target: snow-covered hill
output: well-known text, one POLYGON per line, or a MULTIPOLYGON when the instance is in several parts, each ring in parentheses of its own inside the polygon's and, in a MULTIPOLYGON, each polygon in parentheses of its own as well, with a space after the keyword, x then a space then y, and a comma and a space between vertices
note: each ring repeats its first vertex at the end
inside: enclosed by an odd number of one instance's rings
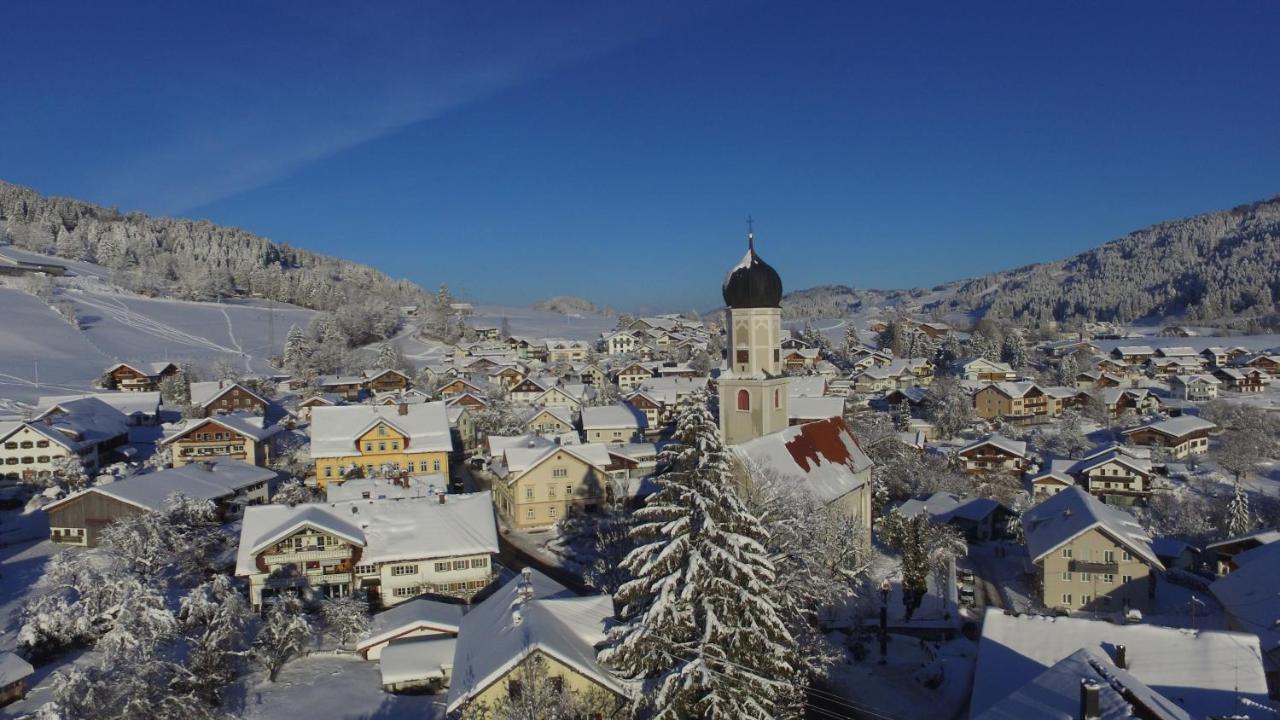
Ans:
POLYGON ((221 304, 147 298, 119 291, 108 283, 109 271, 93 264, 47 257, 7 247, 0 249, 0 255, 20 260, 58 263, 69 267, 72 274, 62 282, 57 298, 73 304, 84 328, 78 331, 43 301, 20 289, 20 280, 0 289, 0 399, 30 402, 40 395, 88 388, 107 366, 118 361, 187 361, 206 366, 223 359, 250 372, 268 372, 267 357, 281 352, 285 336, 293 323, 304 327, 316 313, 310 310, 249 299, 221 304))

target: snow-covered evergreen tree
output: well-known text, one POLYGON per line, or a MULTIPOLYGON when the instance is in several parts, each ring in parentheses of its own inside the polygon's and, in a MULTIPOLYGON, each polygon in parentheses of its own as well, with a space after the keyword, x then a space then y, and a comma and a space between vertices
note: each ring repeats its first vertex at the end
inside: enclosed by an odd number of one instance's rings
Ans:
POLYGON ((1080 371, 1076 358, 1075 353, 1070 353, 1062 358, 1058 363, 1057 374, 1057 381, 1059 385, 1074 387, 1076 378, 1080 371))
POLYGON ((909 403, 905 398, 891 407, 891 415, 895 429, 901 432, 909 430, 912 417, 909 403))
POLYGON ((219 705, 221 690, 235 680, 246 643, 246 626, 249 616, 247 603, 227 575, 215 575, 212 579, 193 589, 181 600, 178 616, 181 626, 187 633, 189 645, 186 666, 194 681, 194 691, 211 706, 219 705))
POLYGON ((1001 360, 1005 362, 1014 368, 1026 368, 1030 363, 1029 354, 1021 333, 1015 332, 1010 332, 1004 336, 1001 352, 1001 360))
POLYGON ((272 498, 272 502, 291 506, 318 501, 317 493, 300 479, 295 477, 283 482, 277 489, 272 498))
POLYGON ((852 318, 846 320, 845 331, 841 356, 847 363, 852 363, 862 346, 861 339, 852 318))
POLYGON ((368 603, 356 595, 339 598, 329 598, 323 601, 320 607, 320 612, 326 632, 333 636, 341 647, 347 647, 365 634, 369 627, 368 603))
POLYGON ((623 621, 601 657, 626 676, 647 681, 646 700, 655 718, 772 718, 793 716, 803 683, 796 644, 775 601, 777 576, 765 546, 767 535, 759 521, 747 511, 735 492, 728 454, 720 438, 718 426, 703 402, 695 402, 679 416, 675 443, 663 451, 668 470, 658 478, 658 490, 636 514, 634 534, 638 544, 623 563, 634 578, 619 590, 623 621))
POLYGON ((1248 496, 1241 483, 1237 481, 1234 486, 1234 495, 1227 505, 1226 514, 1226 529, 1228 537, 1233 537, 1245 534, 1254 529, 1254 520, 1249 505, 1248 496))
POLYGON ((298 325, 292 325, 287 335, 282 357, 283 369, 295 378, 306 379, 310 370, 312 349, 305 333, 298 325))
POLYGON ((928 420, 933 423, 942 437, 951 437, 961 430, 972 425, 976 418, 970 394, 958 381, 950 377, 941 377, 935 379, 928 389, 924 403, 925 415, 928 420))

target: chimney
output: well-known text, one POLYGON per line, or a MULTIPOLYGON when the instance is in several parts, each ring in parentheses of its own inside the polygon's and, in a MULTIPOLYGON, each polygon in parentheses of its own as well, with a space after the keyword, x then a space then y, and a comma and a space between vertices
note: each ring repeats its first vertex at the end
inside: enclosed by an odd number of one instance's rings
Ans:
POLYGON ((224 385, 224 380, 220 379, 218 382, 218 387, 219 389, 223 389, 224 385))
POLYGON ((1082 678, 1080 689, 1080 720, 1097 720, 1101 717, 1100 712, 1100 696, 1101 684, 1082 678))
POLYGON ((446 494, 443 492, 438 492, 437 495, 438 500, 438 504, 442 505, 446 504, 446 494))
POLYGON ((403 401, 399 403, 398 409, 398 413, 400 416, 404 416, 408 414, 408 403, 403 401))
POLYGON ((1115 659, 1115 663, 1118 668, 1127 670, 1127 654, 1125 645, 1120 644, 1116 646, 1115 659))
POLYGON ((521 625, 523 621, 522 611, 520 603, 518 602, 513 604, 511 612, 512 625, 517 627, 521 625))

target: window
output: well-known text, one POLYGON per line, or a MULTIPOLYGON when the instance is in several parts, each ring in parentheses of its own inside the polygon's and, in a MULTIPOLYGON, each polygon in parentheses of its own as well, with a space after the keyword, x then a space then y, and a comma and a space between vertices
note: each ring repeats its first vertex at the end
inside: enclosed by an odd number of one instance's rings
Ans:
POLYGON ((566 497, 572 497, 573 493, 573 484, 565 484, 565 493, 566 497))
POLYGON ((1127 583, 1125 584, 1132 582, 1133 578, 1133 576, 1129 575, 1122 575, 1121 579, 1123 583, 1127 583))
POLYGON ((1113 584, 1115 580, 1115 575, 1111 573, 1106 573, 1102 575, 1103 583, 1106 584, 1113 584))
POLYGON ((1114 551, 1108 550, 1103 552, 1104 562, 1109 563, 1115 562, 1115 555, 1114 551))
POLYGON ((1061 557, 1069 559, 1073 557, 1072 548, 1063 548, 1061 552, 1061 557))
POLYGON ((452 570, 462 570, 467 568, 469 564, 467 560, 456 560, 452 562, 452 570))
POLYGON ((392 440, 391 445, 392 450, 398 450, 400 449, 400 445, 399 441, 393 441, 392 440))
POLYGON ((1082 595, 1081 600, 1081 605, 1087 605, 1091 602, 1092 598, 1090 595, 1082 595))
POLYGON ((378 444, 378 448, 380 452, 382 452, 386 450, 386 443, 384 442, 379 442, 378 444))
POLYGON ((29 449, 33 448, 33 441, 21 441, 21 449, 29 449))
POLYGON ((385 437, 387 433, 386 426, 379 426, 377 429, 377 434, 381 437, 385 437))
POLYGON ((366 442, 365 445, 365 451, 368 452, 372 452, 373 450, 373 443, 371 442, 366 442))
POLYGON ((365 565, 357 565, 354 569, 355 574, 373 574, 377 572, 376 565, 367 564, 365 565))
POLYGON ((397 597, 410 597, 418 594, 418 588, 415 586, 409 586, 407 587, 398 587, 394 589, 393 594, 397 597))
POLYGON ((556 498, 556 485, 548 485, 548 496, 551 500, 556 498))
POLYGON ((534 487, 531 485, 527 485, 525 488, 525 497, 528 501, 534 499, 534 487))
POLYGON ((1081 582, 1091 582, 1091 573, 1087 572, 1081 572, 1081 582))
POLYGON ((557 509, 554 505, 547 508, 549 517, 554 518, 558 515, 557 509))
POLYGON ((526 519, 530 520, 534 520, 534 508, 531 507, 526 509, 526 519))
POLYGON ((440 472, 441 468, 441 464, 439 460, 432 460, 432 472, 440 472))
POLYGON ((553 468, 553 477, 558 478, 562 478, 567 477, 567 468, 553 468))
POLYGON ((434 562, 434 570, 437 572, 447 572, 450 568, 450 564, 447 560, 442 562, 434 562))
POLYGON ((1064 581, 1068 581, 1072 580, 1072 573, 1069 571, 1063 571, 1060 578, 1064 581))
POLYGON ((470 561, 470 567, 475 568, 482 568, 487 566, 488 562, 487 558, 475 558, 470 561))
POLYGON ((740 364, 745 364, 749 362, 749 351, 745 349, 737 349, 736 352, 736 362, 740 364))
POLYGON ((1064 593, 1062 596, 1062 604, 1069 606, 1072 604, 1072 595, 1069 593, 1064 593))
POLYGON ((739 389, 737 396, 737 410, 742 411, 750 411, 750 393, 745 389, 739 389))
POLYGON ((1121 551, 1121 561, 1132 561, 1132 557, 1128 551, 1121 551))
POLYGON ((773 397, 774 403, 774 409, 780 408, 780 391, 775 388, 773 397))
POLYGON ((392 567, 392 576, 401 576, 417 574, 418 570, 418 566, 415 564, 410 565, 398 565, 392 567))
POLYGON ((45 440, 41 440, 36 442, 36 448, 46 448, 50 446, 50 442, 45 440))
POLYGON ((424 460, 419 461, 419 472, 424 473, 428 471, 428 461, 424 460))
POLYGON ((324 475, 327 479, 332 477, 332 466, 326 466, 324 469, 324 475))

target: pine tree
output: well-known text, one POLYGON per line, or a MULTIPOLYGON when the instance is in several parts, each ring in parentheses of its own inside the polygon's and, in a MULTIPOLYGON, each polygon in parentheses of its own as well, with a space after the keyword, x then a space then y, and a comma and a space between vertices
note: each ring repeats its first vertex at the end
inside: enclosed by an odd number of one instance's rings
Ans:
POLYGON ((904 398, 893 406, 891 410, 892 417, 895 428, 900 432, 909 430, 912 417, 909 402, 904 398))
POLYGON ((1059 384, 1065 386, 1074 386, 1079 373, 1078 362, 1077 364, 1075 353, 1069 353, 1060 360, 1058 367, 1057 378, 1059 384))
POLYGON ((602 658, 628 677, 647 680, 653 690, 648 696, 655 718, 770 718, 794 716, 801 685, 797 647, 774 600, 776 574, 765 547, 766 533, 759 520, 748 512, 735 492, 727 449, 723 446, 716 422, 703 402, 695 402, 678 420, 675 443, 663 452, 669 469, 658 478, 659 489, 637 513, 633 536, 638 544, 622 563, 634 577, 618 591, 623 624, 614 631, 602 658))
POLYGON ((1227 505, 1227 513, 1226 528, 1229 538, 1243 535, 1253 530, 1254 522, 1250 508, 1247 494, 1241 483, 1237 481, 1234 487, 1234 495, 1227 505))
POLYGON ((283 369, 291 375, 297 378, 304 378, 310 363, 311 348, 304 332, 296 325, 292 325, 287 336, 282 356, 283 369))

